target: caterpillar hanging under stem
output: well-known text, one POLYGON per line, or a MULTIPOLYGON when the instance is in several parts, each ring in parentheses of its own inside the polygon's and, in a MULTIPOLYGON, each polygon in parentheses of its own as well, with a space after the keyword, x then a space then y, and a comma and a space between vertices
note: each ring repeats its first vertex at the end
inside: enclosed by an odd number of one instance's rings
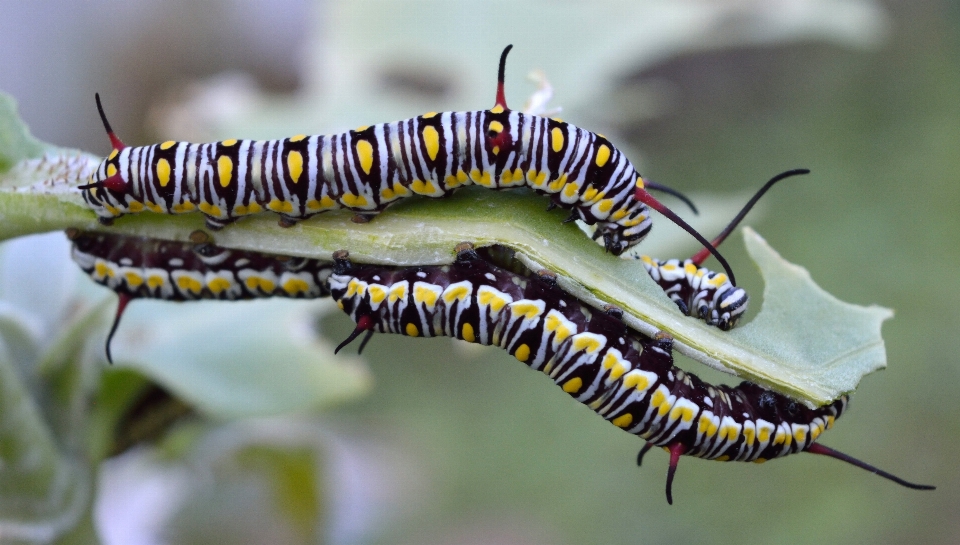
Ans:
MULTIPOLYGON (((202 231, 191 233, 189 242, 176 242, 115 234, 86 232, 69 228, 66 235, 73 242, 72 255, 75 262, 95 281, 115 291, 119 298, 116 314, 106 341, 106 356, 112 364, 110 345, 129 301, 138 298, 149 298, 182 301, 206 299, 232 300, 271 297, 313 298, 329 295, 325 282, 332 265, 327 261, 228 249, 214 245, 208 235, 202 231)), ((734 327, 747 308, 748 296, 745 290, 735 287, 725 276, 700 266, 710 254, 704 251, 681 263, 675 259, 664 261, 640 255, 646 270, 683 312, 726 330, 734 327)), ((791 176, 809 173, 804 169, 797 169, 774 176, 751 198, 736 216, 711 243, 718 247, 738 225, 763 194, 776 183, 791 176)))
POLYGON ((715 460, 760 462, 800 452, 826 455, 858 466, 909 488, 927 490, 934 486, 914 484, 815 442, 847 408, 847 396, 812 410, 782 395, 746 381, 735 387, 709 384, 673 365, 673 338, 662 332, 651 338, 628 328, 620 319, 623 311, 610 307, 604 313, 586 305, 558 288, 553 273, 518 275, 486 261, 468 242, 458 246, 454 265, 410 268, 396 268, 353 264, 345 250, 334 254, 334 272, 328 280, 333 299, 358 325, 337 348, 337 352, 362 334, 361 350, 374 332, 399 334, 415 337, 447 336, 473 343, 499 346, 531 368, 545 373, 564 391, 614 425, 648 441, 638 455, 638 465, 651 446, 664 447, 670 454, 666 485, 667 502, 673 504, 672 483, 681 454, 715 460))
POLYGON ((571 210, 571 218, 595 225, 607 251, 617 255, 641 241, 652 229, 651 207, 690 233, 720 262, 733 284, 736 280, 725 258, 701 235, 649 193, 647 188, 679 195, 665 186, 645 181, 624 154, 605 137, 556 119, 522 113, 507 108, 504 88, 505 60, 512 46, 506 46, 500 57, 495 105, 490 110, 440 113, 430 112, 414 118, 359 128, 350 132, 328 135, 299 135, 279 140, 230 140, 199 144, 171 141, 147 146, 127 147, 112 130, 97 94, 97 108, 113 149, 87 183, 79 187, 87 204, 95 211, 101 222, 108 225, 117 217, 146 210, 169 215, 199 210, 214 231, 244 216, 268 210, 278 214, 283 228, 327 210, 342 208, 355 212, 357 221, 367 221, 394 202, 411 194, 440 198, 465 185, 475 184, 496 190, 525 186, 552 199, 550 204, 571 210))

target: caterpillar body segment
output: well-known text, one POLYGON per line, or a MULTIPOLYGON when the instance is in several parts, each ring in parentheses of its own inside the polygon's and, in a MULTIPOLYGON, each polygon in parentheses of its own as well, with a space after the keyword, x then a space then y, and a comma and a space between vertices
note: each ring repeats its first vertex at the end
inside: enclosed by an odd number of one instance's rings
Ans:
MULTIPOLYGON (((824 454, 835 451, 817 445, 818 438, 846 410, 847 396, 813 410, 782 395, 746 381, 735 387, 709 384, 673 365, 673 338, 662 332, 652 339, 630 329, 618 319, 617 311, 599 312, 560 290, 548 275, 519 275, 480 259, 472 247, 461 245, 455 265, 401 269, 353 264, 345 251, 334 254, 335 268, 329 279, 331 296, 357 324, 355 331, 338 347, 338 351, 362 333, 393 333, 416 337, 447 336, 479 344, 499 346, 531 368, 545 373, 564 391, 614 425, 648 441, 639 458, 652 445, 667 448, 671 455, 666 497, 672 503, 671 484, 681 454, 714 460, 760 462, 804 451, 824 454)), ((880 473, 908 487, 929 489, 880 473)), ((873 470, 872 466, 856 461, 855 465, 873 470)))

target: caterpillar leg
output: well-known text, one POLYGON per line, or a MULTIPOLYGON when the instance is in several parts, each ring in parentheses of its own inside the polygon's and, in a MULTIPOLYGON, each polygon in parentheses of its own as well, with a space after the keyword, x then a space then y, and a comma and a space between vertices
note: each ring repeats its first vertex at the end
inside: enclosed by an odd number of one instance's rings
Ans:
POLYGON ((933 490, 937 487, 930 485, 924 485, 912 483, 904 480, 878 468, 845 454, 825 446, 818 443, 812 443, 806 450, 806 452, 828 456, 840 460, 871 472, 905 487, 917 490, 933 490))
POLYGON ((213 231, 218 231, 222 229, 226 226, 236 221, 239 218, 233 218, 223 219, 215 218, 208 216, 205 219, 205 224, 207 228, 213 231))
POLYGON ((283 214, 280 214, 278 221, 278 225, 282 228, 290 228, 296 225, 297 219, 291 217, 283 214))
POLYGON ((639 452, 637 456, 637 467, 642 466, 642 462, 647 452, 652 449, 654 445, 652 443, 646 442, 639 452))

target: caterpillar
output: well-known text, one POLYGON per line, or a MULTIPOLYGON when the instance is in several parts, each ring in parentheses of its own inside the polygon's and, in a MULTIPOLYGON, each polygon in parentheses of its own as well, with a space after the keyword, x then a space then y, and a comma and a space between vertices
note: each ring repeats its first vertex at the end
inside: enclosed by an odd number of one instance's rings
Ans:
MULTIPOLYGON (((119 302, 113 324, 107 337, 105 350, 108 360, 112 363, 110 344, 127 304, 134 298, 151 298, 181 301, 204 299, 245 299, 274 296, 311 298, 330 295, 325 282, 331 271, 332 264, 327 261, 247 251, 232 250, 214 245, 203 230, 191 233, 189 242, 176 242, 126 235, 87 232, 72 228, 65 233, 73 243, 72 256, 81 269, 96 282, 118 292, 119 302)), ((685 313, 702 319, 725 330, 734 327, 747 308, 748 296, 745 290, 735 287, 725 275, 699 266, 710 253, 704 249, 680 265, 678 260, 661 261, 647 256, 639 256, 651 276, 685 313)), ((711 243, 715 247, 720 245, 742 220, 766 191, 780 180, 810 171, 798 169, 779 174, 771 179, 752 197, 735 217, 711 243)))
POLYGON ((651 446, 662 446, 670 455, 666 486, 667 503, 673 504, 672 484, 681 454, 715 460, 760 462, 801 452, 826 455, 855 465, 910 488, 923 490, 935 488, 909 482, 816 442, 824 431, 831 428, 847 407, 847 395, 817 409, 810 409, 782 395, 746 381, 737 386, 711 385, 673 366, 673 338, 662 332, 651 338, 629 329, 621 320, 622 311, 612 306, 600 312, 558 289, 554 275, 546 270, 534 275, 518 275, 484 260, 469 242, 458 246, 454 265, 410 268, 394 268, 352 264, 346 251, 334 253, 334 271, 328 280, 332 298, 356 323, 356 329, 337 347, 337 352, 364 333, 361 349, 374 332, 395 333, 415 337, 447 336, 478 344, 499 346, 525 364, 548 375, 561 389, 614 425, 647 441, 638 456, 638 466, 651 446))
POLYGON ((644 180, 624 154, 605 137, 559 120, 509 110, 504 94, 504 74, 509 45, 501 53, 495 104, 490 110, 440 113, 431 112, 406 120, 363 127, 344 133, 328 135, 299 135, 280 140, 230 140, 200 144, 171 141, 141 147, 127 147, 112 130, 97 94, 97 108, 113 149, 86 184, 79 187, 83 198, 107 226, 117 217, 146 210, 167 215, 199 211, 205 215, 207 227, 216 230, 247 215, 269 210, 278 214, 283 228, 325 211, 341 208, 355 212, 355 221, 368 221, 396 200, 414 194, 440 198, 470 183, 497 190, 525 186, 552 199, 550 205, 571 209, 571 217, 597 227, 595 239, 602 237, 605 249, 616 255, 639 243, 652 229, 651 207, 688 231, 719 260, 734 285, 735 279, 725 259, 701 235, 649 193, 648 188, 676 193, 664 186, 644 180))
POLYGON ((72 244, 71 256, 80 268, 96 282, 116 292, 119 300, 114 320, 107 337, 105 350, 108 361, 112 362, 110 346, 126 307, 133 299, 146 298, 185 301, 205 299, 238 300, 278 296, 293 298, 312 298, 328 296, 327 277, 332 273, 332 263, 319 260, 221 248, 211 243, 208 235, 201 231, 192 232, 189 242, 177 242, 125 235, 81 231, 69 228, 66 233, 72 244))

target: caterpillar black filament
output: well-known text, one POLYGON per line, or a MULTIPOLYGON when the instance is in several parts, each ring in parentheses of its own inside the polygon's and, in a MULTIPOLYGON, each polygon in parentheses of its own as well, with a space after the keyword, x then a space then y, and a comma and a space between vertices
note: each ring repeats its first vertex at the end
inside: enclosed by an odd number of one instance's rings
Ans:
POLYGON ((652 339, 629 329, 619 320, 619 310, 597 311, 557 288, 550 274, 521 276, 487 262, 467 243, 459 246, 455 265, 396 269, 353 264, 344 250, 334 254, 335 268, 329 280, 331 294, 339 306, 358 324, 337 351, 364 333, 364 344, 374 332, 402 334, 413 337, 448 336, 474 343, 499 346, 525 364, 548 375, 563 390, 618 427, 648 441, 637 460, 653 445, 668 449, 670 461, 666 487, 667 501, 672 503, 672 480, 681 454, 716 460, 760 462, 804 451, 832 456, 866 469, 913 489, 930 489, 934 487, 913 484, 816 443, 822 432, 830 428, 847 406, 846 396, 818 409, 810 409, 779 394, 745 381, 736 387, 713 386, 673 366, 672 337, 662 332, 652 339))
POLYGON ((607 250, 617 255, 644 239, 653 225, 648 205, 683 227, 716 256, 734 284, 733 275, 725 260, 703 237, 648 193, 646 189, 668 189, 644 180, 625 156, 605 137, 555 119, 521 113, 507 108, 503 84, 506 56, 512 46, 507 46, 501 55, 495 107, 480 111, 428 113, 411 119, 363 127, 344 133, 329 135, 299 135, 280 140, 231 140, 199 144, 170 141, 142 147, 127 147, 112 131, 97 95, 97 107, 114 149, 85 186, 81 186, 83 197, 105 225, 121 215, 147 210, 166 215, 202 211, 210 229, 218 229, 244 216, 267 210, 279 214, 282 227, 331 209, 346 208, 366 221, 400 198, 414 194, 440 198, 469 183, 499 190, 524 186, 551 197, 551 204, 571 210, 571 217, 596 226, 607 250))

